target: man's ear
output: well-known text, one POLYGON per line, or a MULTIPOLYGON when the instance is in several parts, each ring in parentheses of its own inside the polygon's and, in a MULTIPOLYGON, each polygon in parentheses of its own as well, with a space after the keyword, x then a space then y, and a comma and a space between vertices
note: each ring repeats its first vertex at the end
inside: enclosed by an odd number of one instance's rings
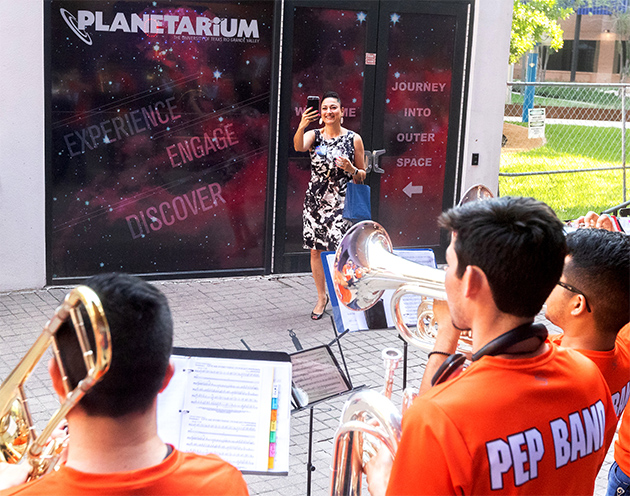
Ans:
POLYGON ((175 372, 175 368, 173 363, 170 359, 169 361, 163 381, 161 388, 159 391, 160 393, 165 390, 173 376, 175 372))
POLYGON ((584 296, 580 294, 574 294, 571 298, 569 302, 570 309, 570 313, 573 317, 584 316, 588 311, 586 305, 586 301, 584 296))
POLYGON ((49 375, 50 375, 55 392, 62 398, 66 398, 66 392, 60 370, 58 366, 57 361, 53 358, 49 359, 48 367, 49 375))
POLYGON ((483 290, 484 287, 488 287, 487 279, 485 274, 478 266, 468 265, 463 275, 462 280, 464 287, 464 295, 468 298, 473 297, 483 290))

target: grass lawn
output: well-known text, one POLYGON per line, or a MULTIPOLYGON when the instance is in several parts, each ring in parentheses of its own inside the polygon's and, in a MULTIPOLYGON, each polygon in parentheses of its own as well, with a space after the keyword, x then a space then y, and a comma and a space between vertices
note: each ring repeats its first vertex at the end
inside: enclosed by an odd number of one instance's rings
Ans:
MULTIPOLYGON (((547 141, 544 146, 524 152, 512 153, 502 153, 500 173, 573 170, 621 166, 621 129, 609 128, 552 124, 546 126, 545 133, 547 141)), ((612 171, 580 172, 509 177, 499 176, 500 195, 532 196, 549 204, 563 220, 573 219, 591 210, 599 212, 623 202, 623 173, 620 169, 612 171)))

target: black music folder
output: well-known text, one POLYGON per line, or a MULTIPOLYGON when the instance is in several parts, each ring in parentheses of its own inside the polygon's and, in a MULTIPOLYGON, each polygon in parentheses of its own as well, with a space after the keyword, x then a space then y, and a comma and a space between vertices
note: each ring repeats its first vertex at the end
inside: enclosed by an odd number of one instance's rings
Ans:
POLYGON ((202 454, 215 453, 245 473, 287 475, 289 467, 289 447, 292 367, 289 354, 280 352, 185 348, 174 348, 171 359, 175 366, 175 374, 169 385, 158 397, 158 432, 162 440, 181 450, 202 454))

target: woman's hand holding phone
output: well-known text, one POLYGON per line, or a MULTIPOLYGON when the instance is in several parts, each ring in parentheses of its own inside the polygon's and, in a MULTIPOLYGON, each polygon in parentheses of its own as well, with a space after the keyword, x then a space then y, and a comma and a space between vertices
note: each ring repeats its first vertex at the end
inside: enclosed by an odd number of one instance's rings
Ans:
POLYGON ((302 115, 302 117, 298 129, 305 129, 312 122, 319 118, 319 112, 318 108, 312 108, 307 105, 307 107, 302 115))
POLYGON ((302 116, 302 121, 300 124, 301 127, 304 122, 305 126, 304 127, 308 126, 311 123, 319 118, 319 97, 315 96, 309 96, 307 100, 307 105, 305 111, 302 116))

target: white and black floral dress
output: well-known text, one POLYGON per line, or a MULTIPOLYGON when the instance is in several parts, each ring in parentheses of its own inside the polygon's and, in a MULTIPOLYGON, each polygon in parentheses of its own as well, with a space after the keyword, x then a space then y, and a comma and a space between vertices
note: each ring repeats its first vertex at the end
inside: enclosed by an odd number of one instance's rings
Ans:
POLYGON ((344 134, 331 139, 324 139, 320 130, 315 129, 315 140, 309 151, 311 162, 311 178, 306 192, 303 213, 303 232, 304 248, 331 251, 335 249, 352 223, 342 218, 345 200, 347 184, 351 179, 351 175, 336 166, 334 158, 344 155, 354 164, 354 132, 348 131, 344 134))

